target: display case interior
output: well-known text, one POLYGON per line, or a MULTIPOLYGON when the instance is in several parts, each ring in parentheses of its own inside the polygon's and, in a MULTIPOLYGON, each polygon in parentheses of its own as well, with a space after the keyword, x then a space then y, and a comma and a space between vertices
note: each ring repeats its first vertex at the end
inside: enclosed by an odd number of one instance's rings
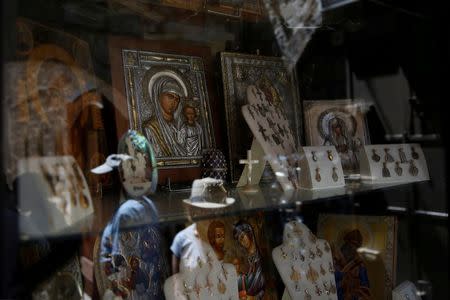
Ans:
POLYGON ((2 150, 1 169, 2 187, 1 298, 14 299, 353 299, 448 299, 448 138, 445 111, 440 104, 444 98, 447 35, 440 5, 406 1, 253 0, 249 1, 104 0, 86 1, 59 0, 4 1, 2 5, 2 150))

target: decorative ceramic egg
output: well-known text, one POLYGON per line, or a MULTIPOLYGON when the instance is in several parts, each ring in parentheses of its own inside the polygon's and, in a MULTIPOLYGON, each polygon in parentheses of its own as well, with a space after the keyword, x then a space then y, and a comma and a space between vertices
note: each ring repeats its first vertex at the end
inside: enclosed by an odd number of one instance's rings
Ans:
POLYGON ((208 177, 217 179, 226 180, 227 170, 227 163, 224 154, 218 149, 203 149, 202 168, 202 178, 208 177))

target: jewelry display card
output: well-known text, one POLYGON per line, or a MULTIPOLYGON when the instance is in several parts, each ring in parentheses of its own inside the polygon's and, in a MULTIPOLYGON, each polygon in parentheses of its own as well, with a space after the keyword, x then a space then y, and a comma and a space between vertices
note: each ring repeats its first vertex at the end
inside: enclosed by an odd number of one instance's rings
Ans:
MULTIPOLYGON (((180 259, 179 269, 180 273, 189 272, 205 267, 211 262, 215 263, 216 258, 225 266, 231 263, 235 270, 239 298, 278 299, 276 288, 277 283, 271 258, 271 247, 267 238, 268 233, 262 213, 236 217, 226 217, 199 221, 178 232, 173 241, 171 248, 173 254, 180 259)), ((193 282, 186 282, 187 289, 194 288, 196 278, 192 278, 193 282)), ((203 288, 206 278, 199 274, 198 282, 203 288)), ((210 283, 217 283, 219 279, 210 277, 210 283)), ((196 297, 195 293, 191 293, 191 297, 196 297)))
POLYGON ((335 282, 333 261, 330 247, 327 241, 319 239, 303 224, 297 221, 291 221, 285 225, 283 236, 283 244, 275 248, 272 253, 272 257, 289 294, 292 299, 337 299, 337 291, 335 282))
POLYGON ((370 183, 412 182, 417 181, 425 181, 430 179, 425 156, 419 144, 381 144, 379 145, 370 145, 364 146, 364 151, 362 151, 360 156, 361 176, 364 181, 370 183))
POLYGON ((45 234, 51 235, 56 234, 79 221, 90 215, 94 212, 90 191, 85 178, 78 164, 72 156, 51 156, 47 157, 35 157, 19 160, 18 167, 19 174, 18 189, 18 198, 20 210, 24 212, 19 219, 21 233, 30 236, 45 234))
POLYGON ((166 299, 170 300, 189 299, 222 299, 230 300, 239 299, 238 282, 236 270, 232 264, 223 263, 218 260, 211 248, 212 254, 208 254, 208 261, 198 260, 199 264, 196 268, 187 270, 173 275, 166 280, 164 286, 164 292, 166 299))
POLYGON ((300 162, 301 173, 300 176, 300 184, 302 188, 317 189, 340 187, 345 186, 344 174, 339 154, 334 146, 323 146, 319 147, 302 147, 302 158, 300 162))
POLYGON ((253 134, 262 147, 271 166, 275 174, 278 174, 277 179, 283 190, 292 190, 299 187, 299 179, 294 172, 297 168, 296 164, 298 160, 291 159, 296 152, 295 140, 287 118, 283 108, 275 106, 272 102, 268 101, 263 91, 252 85, 247 88, 247 96, 249 104, 242 107, 242 113, 253 134))
POLYGON ((323 100, 305 101, 303 102, 305 126, 305 136, 306 144, 310 146, 335 146, 340 156, 345 175, 359 177, 360 169, 358 158, 358 154, 362 149, 362 145, 369 144, 369 134, 365 116, 366 106, 361 98, 353 100, 347 99, 342 100, 323 100))

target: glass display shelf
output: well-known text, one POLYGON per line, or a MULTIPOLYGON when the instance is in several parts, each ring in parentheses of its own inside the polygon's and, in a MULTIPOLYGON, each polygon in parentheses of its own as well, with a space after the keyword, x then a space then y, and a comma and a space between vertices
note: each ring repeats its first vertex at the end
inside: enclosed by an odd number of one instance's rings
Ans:
MULTIPOLYGON (((229 216, 251 214, 257 212, 283 211, 296 213, 305 212, 332 212, 358 214, 419 215, 440 219, 447 219, 448 214, 443 212, 421 209, 417 203, 412 203, 411 198, 403 196, 412 194, 415 190, 426 189, 430 182, 399 183, 393 184, 369 184, 358 182, 352 182, 341 188, 334 188, 318 190, 311 190, 303 189, 290 192, 283 192, 276 183, 267 183, 258 185, 255 193, 246 193, 243 189, 229 186, 227 187, 228 197, 235 199, 234 203, 225 209, 211 210, 202 210, 200 214, 191 215, 187 205, 182 201, 189 198, 191 192, 175 192, 161 191, 149 196, 158 211, 158 220, 149 220, 144 223, 133 223, 122 229, 132 229, 153 223, 165 224, 172 223, 180 223, 198 220, 229 216)), ((32 241, 44 238, 53 239, 67 238, 71 236, 88 235, 99 235, 111 219, 119 204, 116 195, 106 194, 102 200, 94 204, 95 212, 82 220, 60 231, 44 233, 39 231, 31 222, 26 222, 27 226, 20 228, 20 237, 22 241, 32 241)), ((27 217, 21 215, 22 219, 27 217)))

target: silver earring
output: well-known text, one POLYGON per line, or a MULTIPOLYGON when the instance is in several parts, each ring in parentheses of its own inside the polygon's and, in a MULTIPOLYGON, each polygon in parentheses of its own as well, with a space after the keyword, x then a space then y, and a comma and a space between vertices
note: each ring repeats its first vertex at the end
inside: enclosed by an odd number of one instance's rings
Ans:
POLYGON ((401 163, 405 163, 407 162, 406 155, 403 149, 404 148, 400 148, 398 149, 399 153, 400 161, 401 163))
POLYGON ((416 152, 414 147, 411 147, 411 152, 412 152, 411 154, 413 159, 417 159, 415 160, 419 159, 419 154, 416 152))
POLYGON ((398 176, 402 176, 403 169, 400 167, 400 162, 396 162, 396 166, 395 169, 394 169, 398 176))
POLYGON ((372 155, 372 160, 376 162, 379 162, 381 158, 380 157, 376 152, 376 149, 372 149, 373 154, 372 155))
POLYGON ((320 170, 321 169, 317 167, 316 169, 316 173, 315 178, 317 182, 320 182, 321 180, 321 176, 319 172, 320 170))
POLYGON ((390 174, 390 172, 386 165, 388 163, 384 162, 383 163, 382 176, 384 177, 388 177, 392 176, 390 174))
POLYGON ((414 161, 415 160, 411 160, 410 162, 409 173, 413 176, 417 176, 419 171, 417 167, 415 166, 414 161))
POLYGON ((332 178, 334 182, 337 182, 338 180, 339 179, 336 171, 336 167, 333 167, 332 170, 332 178))
POLYGON ((394 162, 394 158, 392 156, 389 152, 389 149, 387 148, 384 149, 385 153, 385 162, 394 162))

